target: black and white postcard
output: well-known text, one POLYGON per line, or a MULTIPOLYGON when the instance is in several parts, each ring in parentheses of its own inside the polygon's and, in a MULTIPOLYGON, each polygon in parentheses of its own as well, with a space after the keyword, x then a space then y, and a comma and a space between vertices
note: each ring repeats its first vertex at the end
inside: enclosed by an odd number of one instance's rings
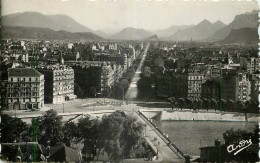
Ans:
POLYGON ((131 163, 154 162, 174 163, 207 162, 259 162, 259 106, 260 56, 258 45, 259 8, 257 0, 1 0, 0 101, 1 106, 0 113, 0 162, 70 162, 81 163, 88 162, 99 163, 114 162, 131 163))

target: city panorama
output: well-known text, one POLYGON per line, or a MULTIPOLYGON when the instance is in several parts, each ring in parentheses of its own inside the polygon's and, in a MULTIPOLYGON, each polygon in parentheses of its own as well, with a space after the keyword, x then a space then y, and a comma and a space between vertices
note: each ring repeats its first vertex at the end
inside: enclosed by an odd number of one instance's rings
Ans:
POLYGON ((170 0, 166 1, 130 0, 120 1, 110 0, 1 0, 1 7, 0 94, 1 107, 0 112, 1 122, 0 162, 73 162, 78 163, 91 162, 95 163, 106 162, 134 163, 151 162, 183 162, 187 163, 194 162, 259 162, 259 142, 259 61, 258 42, 259 10, 257 1, 208 1, 170 0))

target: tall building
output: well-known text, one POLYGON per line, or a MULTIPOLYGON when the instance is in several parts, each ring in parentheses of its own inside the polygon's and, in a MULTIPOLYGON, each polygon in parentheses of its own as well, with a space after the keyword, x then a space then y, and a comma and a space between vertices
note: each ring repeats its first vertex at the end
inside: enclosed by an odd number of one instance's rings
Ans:
POLYGON ((115 79, 114 74, 115 76, 115 71, 110 65, 106 65, 106 63, 103 63, 103 65, 101 71, 101 94, 104 94, 105 95, 109 93, 112 86, 114 85, 115 79))
POLYGON ((217 78, 211 78, 213 79, 206 80, 206 82, 201 85, 201 99, 205 99, 203 98, 210 99, 208 100, 214 99, 218 101, 222 100, 221 99, 220 94, 220 86, 219 79, 217 78))
POLYGON ((199 100, 201 97, 201 86, 204 81, 205 76, 203 75, 205 74, 202 74, 194 72, 195 73, 189 73, 188 76, 188 98, 194 100, 199 100))
POLYGON ((247 67, 248 73, 252 74, 256 72, 257 70, 258 72, 260 68, 260 64, 259 66, 260 63, 259 61, 260 59, 258 58, 250 58, 249 62, 247 63, 247 67))
POLYGON ((258 97, 260 93, 259 89, 260 85, 260 74, 254 73, 256 74, 252 74, 250 77, 251 87, 251 99, 255 101, 258 101, 259 100, 258 97))
POLYGON ((74 70, 75 74, 75 94, 79 97, 93 97, 92 93, 94 93, 90 90, 95 90, 96 93, 103 96, 107 96, 108 92, 115 83, 116 82, 118 82, 120 77, 121 77, 123 72, 123 68, 119 65, 115 64, 110 64, 110 65, 105 62, 90 61, 86 62, 80 61, 69 61, 65 64, 72 66, 74 70))
POLYGON ((8 108, 11 109, 33 109, 31 108, 37 109, 42 108, 44 105, 44 75, 32 68, 11 68, 9 69, 8 70, 8 86, 7 90, 8 108))
MULTIPOLYGON (((187 97, 188 89, 188 73, 183 70, 177 70, 177 69, 173 71, 169 70, 164 70, 155 72, 155 87, 156 95, 159 97, 164 97, 162 98, 169 97, 175 97, 176 99, 179 98, 185 98, 187 97)), ((162 69, 164 68, 159 68, 162 69)))
POLYGON ((248 74, 244 73, 239 73, 238 76, 239 81, 238 84, 239 88, 238 86, 238 100, 241 101, 249 101, 251 97, 250 98, 251 94, 251 83, 250 83, 248 74))
POLYGON ((6 80, 0 80, 0 105, 1 109, 7 109, 8 107, 7 91, 8 85, 8 81, 6 80))
POLYGON ((221 71, 222 71, 221 78, 222 83, 221 86, 221 97, 227 101, 232 100, 235 102, 238 100, 238 78, 236 69, 230 68, 222 68, 221 71))
POLYGON ((45 83, 44 84, 45 91, 44 102, 47 103, 52 103, 56 104, 61 103, 70 99, 73 99, 77 97, 74 94, 74 71, 71 67, 63 65, 53 65, 49 66, 40 66, 37 70, 43 74, 44 74, 45 83))

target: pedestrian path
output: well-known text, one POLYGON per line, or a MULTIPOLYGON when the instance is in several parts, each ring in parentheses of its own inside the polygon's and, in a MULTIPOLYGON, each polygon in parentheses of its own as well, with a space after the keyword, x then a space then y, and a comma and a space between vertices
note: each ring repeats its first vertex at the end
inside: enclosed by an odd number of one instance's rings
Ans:
POLYGON ((162 139, 154 130, 150 125, 148 125, 143 118, 141 118, 139 114, 135 112, 134 114, 138 119, 140 121, 146 124, 145 131, 145 136, 149 139, 153 146, 152 148, 156 148, 157 149, 159 154, 158 155, 158 160, 155 161, 162 162, 160 161, 171 162, 185 162, 185 160, 183 159, 178 155, 171 150, 168 146, 162 139))

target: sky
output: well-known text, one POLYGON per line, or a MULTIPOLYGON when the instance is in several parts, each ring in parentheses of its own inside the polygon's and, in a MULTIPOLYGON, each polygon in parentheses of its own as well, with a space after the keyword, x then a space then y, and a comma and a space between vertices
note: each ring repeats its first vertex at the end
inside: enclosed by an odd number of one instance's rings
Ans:
POLYGON ((121 29, 127 27, 141 28, 149 30, 165 29, 173 25, 186 25, 197 24, 203 20, 206 19, 212 22, 220 20, 226 24, 230 23, 234 18, 237 15, 254 10, 259 10, 257 1, 251 0, 252 1, 244 0, 192 0, 2 0, 2 15, 7 15, 19 12, 34 11, 44 14, 52 15, 55 14, 62 14, 70 16, 78 22, 88 27, 93 30, 108 29, 112 30, 121 29))

